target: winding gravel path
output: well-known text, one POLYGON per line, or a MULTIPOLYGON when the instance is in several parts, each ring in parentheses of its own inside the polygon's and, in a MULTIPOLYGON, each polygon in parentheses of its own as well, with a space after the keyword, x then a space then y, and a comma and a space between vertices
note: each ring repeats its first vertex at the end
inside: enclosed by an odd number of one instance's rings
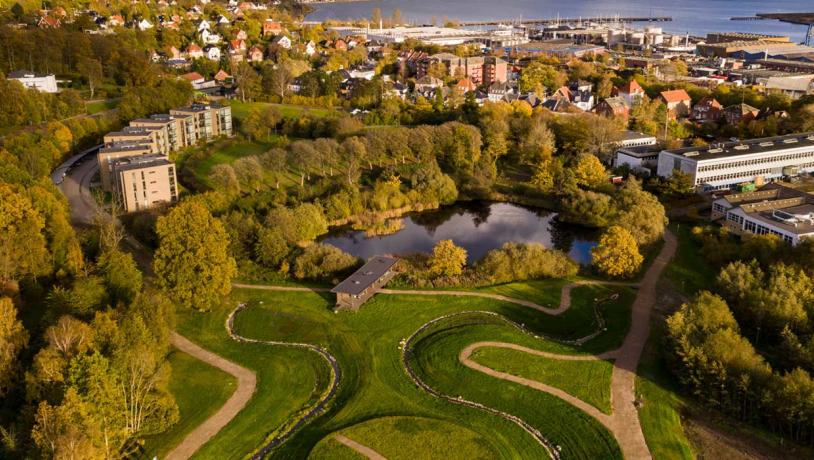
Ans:
POLYGON ((225 426, 248 404, 256 389, 256 377, 255 373, 224 358, 202 348, 174 331, 171 335, 171 344, 181 351, 194 357, 233 376, 237 379, 237 388, 221 408, 191 432, 166 456, 166 460, 185 460, 189 458, 204 444, 218 433, 225 426))
POLYGON ((334 435, 334 439, 347 447, 348 447, 371 460, 387 460, 385 457, 376 451, 369 447, 359 443, 340 434, 334 435))
POLYGON ((463 365, 493 377, 527 386, 556 396, 573 405, 599 421, 614 434, 626 460, 652 459, 643 434, 635 402, 635 383, 636 371, 644 347, 650 333, 650 314, 657 299, 656 284, 666 266, 674 255, 677 247, 677 239, 667 230, 664 236, 665 243, 657 257, 643 277, 637 294, 632 306, 632 324, 622 346, 617 350, 595 356, 563 355, 545 352, 503 342, 476 342, 464 348, 459 355, 459 360, 463 365), (476 349, 484 347, 508 348, 551 359, 566 360, 580 360, 615 359, 611 382, 612 415, 605 414, 589 404, 559 389, 539 382, 492 369, 472 360, 471 355, 476 349))

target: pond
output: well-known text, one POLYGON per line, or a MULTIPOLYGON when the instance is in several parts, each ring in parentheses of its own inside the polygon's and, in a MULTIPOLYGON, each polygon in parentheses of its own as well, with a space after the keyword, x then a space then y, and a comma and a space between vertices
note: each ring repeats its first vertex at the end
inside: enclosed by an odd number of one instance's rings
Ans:
POLYGON ((484 202, 466 202, 447 206, 434 210, 407 214, 403 218, 403 228, 395 233, 382 236, 366 236, 365 232, 342 227, 333 229, 321 242, 335 246, 353 255, 366 259, 375 255, 392 254, 430 253, 439 240, 450 239, 457 245, 467 249, 468 263, 472 264, 480 259, 489 251, 501 247, 505 242, 542 243, 547 247, 562 250, 578 263, 586 265, 591 261, 590 251, 596 244, 598 233, 589 229, 560 222, 553 212, 506 203, 484 202))

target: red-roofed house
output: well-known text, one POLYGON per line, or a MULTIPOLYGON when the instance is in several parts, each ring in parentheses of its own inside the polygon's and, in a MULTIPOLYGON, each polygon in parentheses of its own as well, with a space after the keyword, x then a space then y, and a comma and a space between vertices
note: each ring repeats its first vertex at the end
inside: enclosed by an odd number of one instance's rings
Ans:
POLYGON ((637 103, 641 98, 645 96, 645 92, 635 79, 630 81, 613 90, 614 95, 623 98, 630 105, 637 103))
POLYGON ((337 39, 333 44, 333 46, 336 50, 343 51, 347 51, 348 49, 348 43, 341 39, 337 39))
POLYGON ((205 80, 203 76, 200 73, 196 72, 190 72, 179 77, 189 82, 194 85, 203 83, 205 80))
POLYGON ((235 40, 231 40, 230 43, 230 53, 241 53, 245 52, 247 48, 246 44, 244 40, 237 39, 235 40))
POLYGON ((705 97, 697 103, 693 108, 691 118, 697 122, 704 123, 716 122, 721 118, 723 111, 723 107, 714 97, 705 97))
POLYGON ((107 20, 107 25, 110 27, 118 27, 122 26, 126 23, 125 22, 124 18, 120 15, 111 15, 107 20))
POLYGON ((263 24, 263 33, 262 31, 264 37, 270 37, 268 36, 278 35, 284 31, 281 24, 274 21, 268 18, 263 24))
POLYGON ((670 118, 676 119, 686 117, 690 115, 692 108, 691 99, 687 92, 683 89, 676 90, 670 90, 661 92, 659 96, 662 101, 667 107, 670 118))
POLYGON ((456 83, 456 87, 464 93, 475 91, 477 87, 470 78, 465 78, 456 83))
POLYGON ((213 79, 217 82, 221 83, 230 78, 232 77, 222 69, 220 69, 215 75, 213 79))
POLYGON ((188 46, 185 51, 186 54, 189 59, 196 59, 204 57, 204 53, 201 47, 193 43, 188 46))
POLYGON ((37 24, 38 27, 44 29, 52 29, 61 27, 61 22, 59 19, 49 16, 44 16, 40 18, 37 24))

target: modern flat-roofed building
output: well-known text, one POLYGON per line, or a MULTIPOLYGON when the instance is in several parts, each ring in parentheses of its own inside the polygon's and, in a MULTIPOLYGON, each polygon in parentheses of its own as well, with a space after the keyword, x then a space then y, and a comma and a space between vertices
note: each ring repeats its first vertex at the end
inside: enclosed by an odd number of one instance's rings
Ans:
POLYGON ((814 195, 780 185, 770 184, 756 191, 740 193, 725 196, 714 201, 712 207, 711 220, 717 221, 734 233, 740 235, 754 235, 772 234, 795 246, 804 239, 814 236, 814 195))
POLYGON ((154 154, 150 155, 126 157, 113 163, 113 174, 115 181, 115 196, 125 212, 131 212, 148 209, 162 203, 175 203, 178 197, 175 165, 162 155, 154 154))
POLYGON ((124 158, 155 154, 151 143, 135 141, 124 141, 107 144, 100 149, 97 155, 97 160, 99 164, 101 182, 103 191, 114 192, 113 164, 118 161, 124 158))
POLYGON ((167 114, 156 114, 146 118, 137 119, 130 122, 130 126, 135 127, 139 127, 158 128, 166 130, 168 144, 170 151, 176 151, 195 144, 197 140, 195 136, 194 121, 193 116, 175 116, 167 114))
POLYGON ((391 270, 399 260, 395 258, 382 256, 375 256, 355 272, 331 290, 337 297, 336 310, 347 309, 357 311, 362 304, 368 300, 396 274, 391 270))
POLYGON ((660 151, 658 159, 657 175, 668 178, 676 171, 681 171, 690 175, 696 188, 706 190, 727 189, 739 184, 754 183, 759 186, 768 181, 788 176, 795 176, 801 173, 814 171, 814 132, 809 132, 766 138, 762 138, 738 142, 729 142, 701 147, 691 147, 660 151))
POLYGON ((222 135, 231 136, 233 132, 232 127, 232 121, 231 108, 228 106, 222 106, 211 104, 194 104, 188 107, 170 110, 170 115, 182 117, 191 116, 193 120, 193 125, 195 132, 195 138, 208 141, 222 135))
POLYGON ((34 89, 41 92, 52 93, 56 93, 59 91, 55 77, 53 74, 38 74, 34 72, 23 70, 10 72, 7 76, 7 79, 19 81, 24 86, 29 89, 34 89))

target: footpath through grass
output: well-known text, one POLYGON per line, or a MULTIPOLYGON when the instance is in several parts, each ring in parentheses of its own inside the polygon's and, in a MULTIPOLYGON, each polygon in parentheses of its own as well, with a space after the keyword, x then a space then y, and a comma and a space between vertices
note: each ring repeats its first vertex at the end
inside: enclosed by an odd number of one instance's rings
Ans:
POLYGON ((236 389, 236 381, 234 377, 197 359, 175 349, 169 356, 169 361, 172 367, 172 378, 170 382, 170 391, 175 398, 179 411, 180 418, 178 423, 165 432, 155 436, 148 437, 145 442, 142 458, 151 459, 155 457, 162 458, 183 440, 187 435, 221 407, 236 389))
POLYGON ((572 361, 552 359, 534 355, 517 350, 485 347, 476 350, 472 355, 472 359, 478 363, 499 371, 537 381, 560 389, 592 405, 608 415, 612 413, 610 392, 611 378, 613 367, 612 361, 572 361))

